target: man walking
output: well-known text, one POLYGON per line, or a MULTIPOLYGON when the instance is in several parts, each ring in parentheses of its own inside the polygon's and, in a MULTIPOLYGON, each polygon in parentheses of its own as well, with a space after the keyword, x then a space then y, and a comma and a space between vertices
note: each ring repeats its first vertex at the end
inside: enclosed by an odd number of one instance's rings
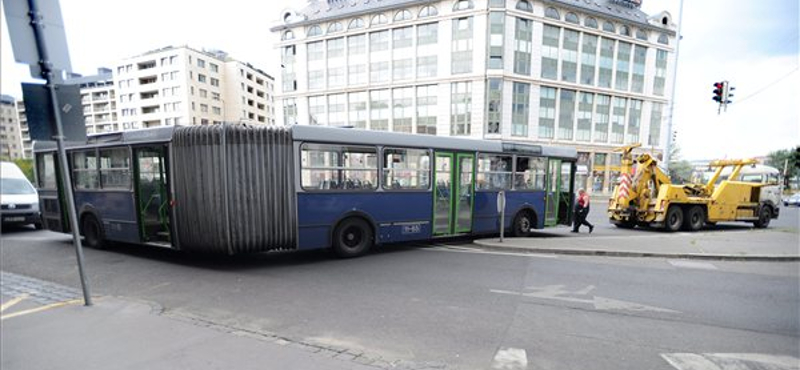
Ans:
POLYGON ((585 225, 589 227, 589 233, 593 233, 594 226, 586 220, 590 209, 590 200, 589 196, 583 188, 578 191, 578 196, 575 204, 574 219, 573 228, 572 233, 578 233, 580 226, 585 225))

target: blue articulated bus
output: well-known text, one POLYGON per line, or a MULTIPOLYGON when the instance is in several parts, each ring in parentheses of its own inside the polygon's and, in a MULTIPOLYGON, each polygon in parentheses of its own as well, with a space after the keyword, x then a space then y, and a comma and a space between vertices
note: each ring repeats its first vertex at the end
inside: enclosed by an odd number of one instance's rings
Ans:
MULTIPOLYGON (((516 236, 526 236, 534 229, 570 223, 577 154, 573 148, 459 138, 427 136, 315 126, 271 127, 240 125, 216 125, 184 127, 164 127, 91 136, 86 143, 68 143, 67 148, 80 230, 88 246, 100 248, 114 242, 154 245, 185 251, 230 254, 331 248, 342 258, 365 254, 373 245, 499 233, 500 221, 496 203, 500 190, 506 194, 504 229, 516 236)), ((69 232, 54 143, 38 142, 34 145, 37 179, 44 224, 49 230, 69 232)))

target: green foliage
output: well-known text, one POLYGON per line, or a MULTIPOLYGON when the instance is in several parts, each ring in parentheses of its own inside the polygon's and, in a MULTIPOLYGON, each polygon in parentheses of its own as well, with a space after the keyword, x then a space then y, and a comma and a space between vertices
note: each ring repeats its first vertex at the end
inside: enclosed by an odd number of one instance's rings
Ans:
POLYGON ((689 161, 681 159, 680 149, 677 145, 673 145, 668 156, 669 160, 669 176, 672 183, 677 184, 688 183, 692 179, 693 167, 689 161))
POLYGON ((767 159, 765 164, 777 168, 783 176, 785 171, 787 172, 785 177, 783 179, 785 188, 789 189, 791 184, 791 179, 800 175, 800 151, 800 147, 792 149, 784 149, 771 152, 767 155, 767 159))

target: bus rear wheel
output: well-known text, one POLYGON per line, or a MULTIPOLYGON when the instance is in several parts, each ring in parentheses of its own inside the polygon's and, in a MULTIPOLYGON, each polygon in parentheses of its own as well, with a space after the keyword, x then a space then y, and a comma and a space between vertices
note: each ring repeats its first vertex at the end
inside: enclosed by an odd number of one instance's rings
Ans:
POLYGON ((348 218, 341 222, 336 229, 333 236, 334 238, 332 245, 333 250, 336 255, 341 258, 351 258, 360 256, 368 252, 374 242, 374 236, 371 227, 364 219, 358 218, 348 218))
POLYGON ((530 230, 532 229, 534 224, 533 219, 529 211, 521 211, 515 218, 512 227, 513 227, 512 232, 514 237, 527 237, 531 234, 530 230))
POLYGON ((91 214, 87 214, 82 218, 81 227, 85 242, 88 247, 96 249, 105 249, 106 245, 103 227, 97 218, 91 214))

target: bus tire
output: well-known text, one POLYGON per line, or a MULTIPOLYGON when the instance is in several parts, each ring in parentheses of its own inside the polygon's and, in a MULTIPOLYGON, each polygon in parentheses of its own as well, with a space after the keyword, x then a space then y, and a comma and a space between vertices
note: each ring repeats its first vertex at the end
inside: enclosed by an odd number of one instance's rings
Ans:
POLYGON ((771 210, 769 206, 762 206, 759 211, 758 215, 758 219, 753 223, 756 228, 767 228, 770 222, 772 214, 771 210))
POLYGON ((684 220, 684 230, 695 231, 700 230, 704 226, 706 217, 705 218, 705 213, 702 207, 698 205, 690 207, 684 220))
POLYGON ((534 223, 534 219, 531 214, 531 212, 527 210, 523 210, 518 213, 514 220, 512 227, 512 233, 514 237, 527 237, 531 235, 530 231, 533 227, 534 223))
POLYGON ((104 231, 102 225, 97 218, 93 214, 89 213, 82 217, 81 222, 81 229, 86 246, 96 249, 105 249, 107 246, 105 239, 104 231))
POLYGON ((360 256, 368 252, 374 243, 374 234, 368 222, 361 218, 353 217, 346 219, 339 223, 333 235, 333 240, 332 247, 335 254, 341 258, 351 258, 360 256))
POLYGON ((674 232, 679 230, 682 226, 684 219, 684 214, 681 206, 673 205, 668 208, 668 210, 666 214, 664 226, 667 231, 674 232))

